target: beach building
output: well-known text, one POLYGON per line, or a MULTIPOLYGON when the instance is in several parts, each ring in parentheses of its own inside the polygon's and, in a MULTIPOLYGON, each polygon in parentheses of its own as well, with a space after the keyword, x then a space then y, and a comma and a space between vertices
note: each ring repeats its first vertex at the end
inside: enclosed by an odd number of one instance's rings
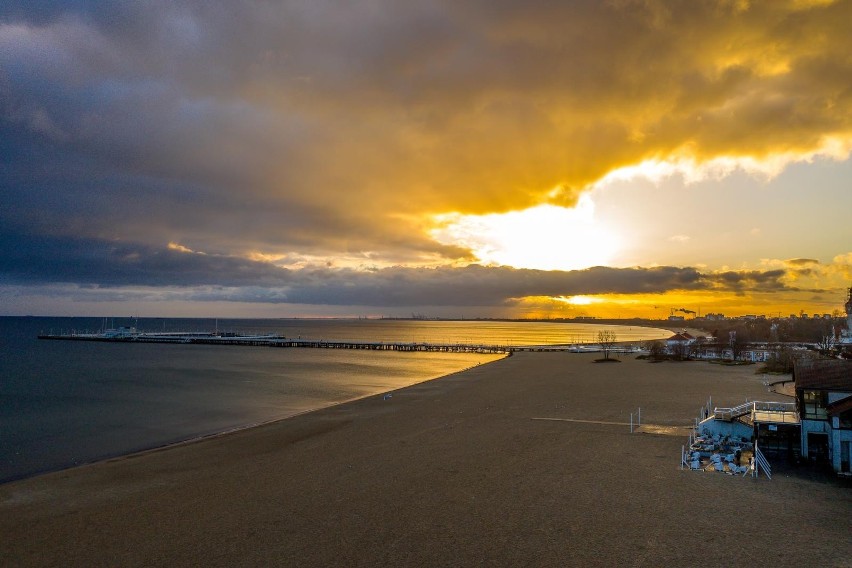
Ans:
MULTIPOLYGON (((731 360, 746 361, 754 363, 768 361, 775 352, 766 344, 753 344, 749 348, 739 349, 736 354, 732 348, 716 343, 706 341, 696 340, 694 347, 690 347, 691 354, 699 359, 712 360, 722 359, 731 360)), ((676 352, 669 348, 669 353, 676 352)))
POLYGON ((690 357, 696 349, 696 338, 684 330, 666 339, 666 352, 670 355, 680 359, 686 359, 690 357))
POLYGON ((670 351, 677 348, 681 348, 692 344, 696 341, 695 337, 685 331, 677 333, 666 339, 666 346, 670 351))
POLYGON ((852 361, 836 359, 798 359, 794 367, 794 375, 797 409, 801 418, 801 455, 815 462, 830 463, 833 470, 841 474, 850 474, 850 454, 852 454, 852 361))
POLYGON ((699 423, 696 434, 702 442, 692 445, 691 450, 705 448, 706 440, 738 445, 754 444, 755 457, 764 454, 770 458, 785 458, 791 462, 803 458, 812 463, 828 465, 840 475, 852 476, 852 384, 852 361, 837 359, 812 359, 800 358, 795 363, 793 375, 795 387, 795 402, 761 401, 748 401, 736 407, 707 409, 705 418, 699 423))
POLYGON ((765 362, 770 359, 774 351, 767 346, 758 344, 752 346, 748 349, 743 350, 740 355, 740 359, 750 361, 755 363, 758 362, 765 362))
POLYGON ((702 469, 707 469, 703 461, 713 465, 715 470, 730 473, 741 473, 742 455, 753 456, 766 474, 771 470, 769 461, 780 458, 790 462, 796 461, 800 454, 801 421, 794 402, 748 401, 732 408, 716 408, 704 412, 707 416, 699 424, 694 440, 690 440, 690 455, 698 454, 702 469))

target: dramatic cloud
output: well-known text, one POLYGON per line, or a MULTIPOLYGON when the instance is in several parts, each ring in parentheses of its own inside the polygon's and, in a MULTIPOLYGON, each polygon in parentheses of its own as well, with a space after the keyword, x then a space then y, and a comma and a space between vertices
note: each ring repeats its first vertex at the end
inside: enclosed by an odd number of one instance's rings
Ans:
POLYGON ((3 168, 3 224, 19 223, 51 233, 122 238, 158 244, 173 241, 207 252, 345 254, 369 251, 410 262, 464 257, 464 251, 432 242, 421 223, 424 213, 482 213, 520 209, 546 201, 574 204, 578 191, 616 169, 648 160, 687 159, 699 164, 720 159, 768 160, 847 151, 852 137, 850 35, 852 8, 848 2, 624 2, 454 2, 398 3, 253 2, 215 6, 200 2, 89 3, 7 2, 0 10, 0 97, 3 168))
POLYGON ((703 273, 691 267, 618 268, 600 267, 571 271, 549 271, 480 266, 425 268, 398 267, 370 270, 339 269, 315 267, 292 270, 269 263, 228 256, 197 253, 176 245, 156 250, 148 246, 83 240, 57 242, 49 237, 34 238, 25 243, 18 237, 3 234, 0 269, 8 283, 43 285, 70 283, 107 290, 113 294, 122 288, 197 288, 181 294, 192 300, 256 302, 319 305, 394 307, 415 306, 500 306, 517 299, 536 296, 559 297, 595 294, 660 294, 676 290, 685 291, 723 290, 736 292, 790 290, 782 281, 786 273, 782 270, 703 273))
MULTIPOLYGON (((543 203, 572 206, 601 180, 677 172, 700 177, 707 171, 728 175, 739 168, 773 174, 792 162, 847 157, 852 147, 852 3, 845 1, 766 0, 753 2, 630 0, 555 2, 448 1, 343 3, 318 1, 174 2, 10 1, 0 9, 0 281, 71 282, 99 286, 220 286, 250 300, 372 305, 496 303, 529 295, 654 292, 673 289, 775 290, 793 277, 770 270, 717 273, 666 267, 543 272, 473 266, 473 240, 436 240, 437 219, 524 210, 543 203)), ((700 239, 676 230, 671 240, 684 249, 700 239)), ((806 259, 793 259, 788 268, 813 269, 806 259)))
POLYGON ((745 271, 727 271, 713 274, 708 276, 709 279, 729 289, 738 290, 760 291, 775 290, 781 290, 789 287, 782 282, 787 273, 783 270, 778 270, 762 271, 749 270, 745 271))

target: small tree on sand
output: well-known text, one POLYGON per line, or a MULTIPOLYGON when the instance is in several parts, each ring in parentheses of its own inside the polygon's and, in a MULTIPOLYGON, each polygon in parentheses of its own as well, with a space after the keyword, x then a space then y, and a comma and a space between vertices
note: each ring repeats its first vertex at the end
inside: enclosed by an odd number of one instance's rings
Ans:
POLYGON ((597 339, 603 350, 605 360, 609 360, 609 355, 617 340, 615 332, 610 330, 600 330, 597 334, 597 339))

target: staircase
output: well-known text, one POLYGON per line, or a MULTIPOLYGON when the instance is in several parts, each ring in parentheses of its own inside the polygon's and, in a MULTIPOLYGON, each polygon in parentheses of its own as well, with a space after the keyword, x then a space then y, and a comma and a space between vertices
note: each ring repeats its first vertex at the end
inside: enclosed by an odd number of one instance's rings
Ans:
POLYGON ((714 408, 714 419, 727 421, 729 422, 739 417, 752 412, 755 406, 755 402, 748 402, 732 408, 714 408))

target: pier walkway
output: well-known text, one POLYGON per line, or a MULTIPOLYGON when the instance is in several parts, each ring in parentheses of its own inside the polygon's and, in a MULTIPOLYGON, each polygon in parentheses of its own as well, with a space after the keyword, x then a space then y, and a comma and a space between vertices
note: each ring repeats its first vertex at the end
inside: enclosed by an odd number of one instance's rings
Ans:
POLYGON ((219 335, 198 333, 140 334, 113 336, 101 334, 44 334, 37 336, 40 339, 88 341, 130 343, 157 343, 190 344, 294 348, 356 349, 363 350, 417 352, 438 352, 483 353, 490 354, 507 353, 513 350, 526 349, 503 345, 495 345, 456 343, 400 342, 384 342, 298 339, 279 336, 259 336, 219 335))
MULTIPOLYGON (((223 334, 204 332, 142 333, 123 328, 122 330, 109 330, 103 333, 59 333, 39 334, 38 339, 133 343, 163 343, 295 348, 315 348, 415 352, 440 352, 504 354, 520 351, 564 351, 588 353, 602 351, 600 346, 592 344, 525 345, 423 342, 365 341, 289 338, 279 335, 259 335, 223 334)), ((610 353, 634 353, 637 349, 625 347, 620 349, 613 349, 610 353)))

